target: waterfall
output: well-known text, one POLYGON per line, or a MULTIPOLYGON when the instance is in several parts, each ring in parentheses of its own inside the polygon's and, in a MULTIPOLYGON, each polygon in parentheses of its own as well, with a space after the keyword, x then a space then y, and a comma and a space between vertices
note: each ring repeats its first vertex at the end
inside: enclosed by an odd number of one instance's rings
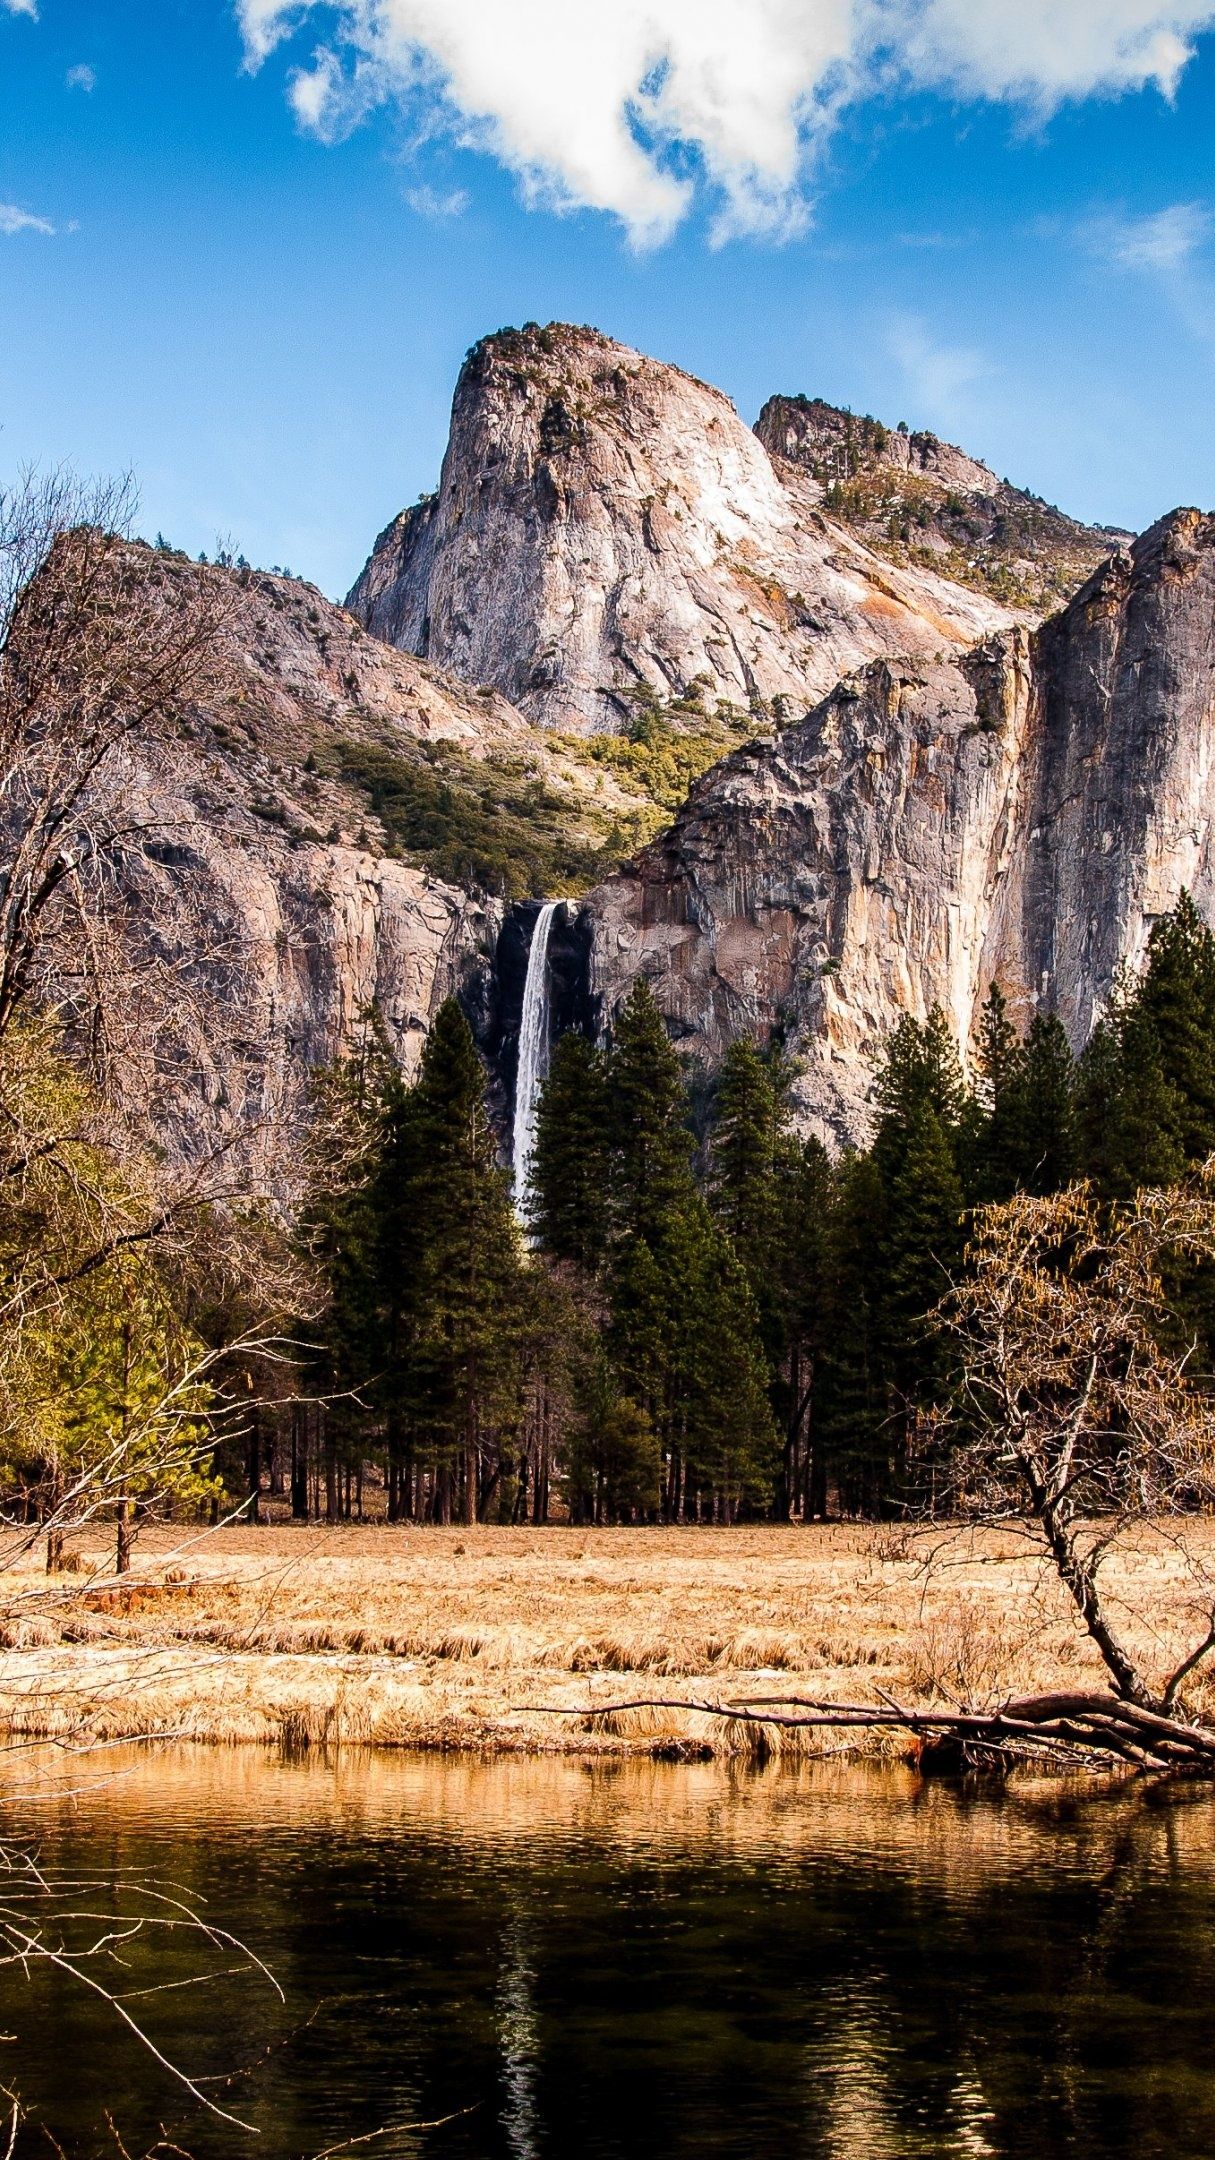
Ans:
POLYGON ((547 1072, 549 1048, 548 949, 551 924, 559 902, 547 902, 541 907, 535 922, 529 951, 519 1037, 514 1117, 513 1152, 514 1194, 516 1212, 524 1219, 527 1214, 527 1184, 535 1136, 536 1116, 540 1091, 547 1072))

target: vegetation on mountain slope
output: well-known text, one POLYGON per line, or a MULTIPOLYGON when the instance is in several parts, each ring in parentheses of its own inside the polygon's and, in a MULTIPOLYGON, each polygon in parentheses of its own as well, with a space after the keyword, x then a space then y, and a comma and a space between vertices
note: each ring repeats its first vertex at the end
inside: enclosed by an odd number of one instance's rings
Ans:
POLYGON ((1046 615, 1065 604, 1100 562, 1130 536, 1115 530, 1086 526, 1029 492, 1000 479, 971 457, 927 431, 891 430, 878 421, 800 395, 769 398, 755 427, 766 448, 802 469, 816 485, 825 514, 855 529, 868 547, 896 564, 935 571, 954 582, 983 592, 1004 605, 1046 615))

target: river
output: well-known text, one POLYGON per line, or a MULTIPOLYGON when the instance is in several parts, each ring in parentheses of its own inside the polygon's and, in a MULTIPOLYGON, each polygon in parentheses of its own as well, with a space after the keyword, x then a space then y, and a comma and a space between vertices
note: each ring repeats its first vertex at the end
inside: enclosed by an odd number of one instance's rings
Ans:
MULTIPOLYGON (((266 1960, 287 1998, 247 1971, 193 1984, 205 1958, 192 1935, 136 1939, 106 1974, 160 2045, 261 2134, 202 2117, 102 2002, 57 1972, 2 1975, 0 2073, 31 2110, 18 2151, 45 2154, 44 2121, 71 2156, 116 2151, 103 2126, 107 2108, 134 2160, 164 2131, 199 2160, 335 2153, 456 2160, 905 2160, 924 2155, 1205 2159, 1215 2150, 1211 2007, 1215 1994, 1215 1802, 1191 1792, 1166 1802, 1037 1786, 1000 1797, 920 1784, 905 1770, 835 1765, 742 1771, 706 1764, 351 1754, 325 1759, 182 1747, 65 1761, 11 1756, 5 1836, 36 1842, 44 1872, 99 1877, 77 1908, 125 1912, 148 1885, 197 1902, 266 1960)), ((209 1959, 220 1973, 235 1960, 222 1945, 209 1959)))

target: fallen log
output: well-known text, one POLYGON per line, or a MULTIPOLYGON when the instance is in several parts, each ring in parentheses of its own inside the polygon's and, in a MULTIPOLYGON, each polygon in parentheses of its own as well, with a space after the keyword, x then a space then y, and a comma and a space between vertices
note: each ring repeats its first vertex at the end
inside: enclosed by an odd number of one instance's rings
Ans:
POLYGON ((1215 1777, 1215 1729, 1189 1723, 1111 1694, 1061 1692, 1026 1698, 1011 1698, 994 1710, 914 1709, 886 1698, 879 1705, 842 1703, 796 1696, 742 1696, 719 1700, 649 1697, 597 1704, 592 1709, 544 1705, 542 1714, 604 1718, 629 1712, 680 1711, 784 1730, 902 1730, 915 1742, 915 1756, 923 1769, 1007 1767, 1014 1760, 1114 1758, 1135 1770, 1215 1777))

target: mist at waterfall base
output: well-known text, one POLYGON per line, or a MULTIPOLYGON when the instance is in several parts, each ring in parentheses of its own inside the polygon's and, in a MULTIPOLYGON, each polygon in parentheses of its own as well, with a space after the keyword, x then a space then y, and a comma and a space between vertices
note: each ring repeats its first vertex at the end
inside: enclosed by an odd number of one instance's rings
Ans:
POLYGON ((548 949, 552 923, 560 902, 552 901, 543 903, 535 920, 529 951, 519 1035, 513 1135, 513 1187, 516 1212, 525 1224, 529 1218, 528 1185, 540 1094, 547 1074, 550 1040, 548 949))

